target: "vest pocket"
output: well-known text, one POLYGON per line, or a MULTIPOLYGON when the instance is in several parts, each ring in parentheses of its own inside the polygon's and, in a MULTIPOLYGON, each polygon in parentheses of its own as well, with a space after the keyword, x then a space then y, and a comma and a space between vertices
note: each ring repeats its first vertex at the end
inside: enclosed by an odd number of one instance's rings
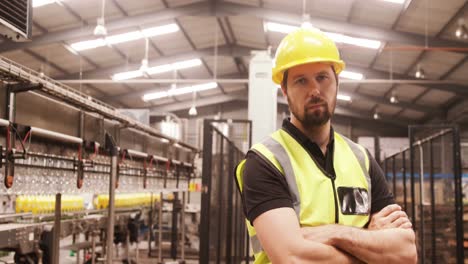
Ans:
POLYGON ((341 210, 342 215, 368 215, 370 207, 369 202, 369 195, 367 190, 363 188, 349 187, 338 187, 338 193, 341 210))

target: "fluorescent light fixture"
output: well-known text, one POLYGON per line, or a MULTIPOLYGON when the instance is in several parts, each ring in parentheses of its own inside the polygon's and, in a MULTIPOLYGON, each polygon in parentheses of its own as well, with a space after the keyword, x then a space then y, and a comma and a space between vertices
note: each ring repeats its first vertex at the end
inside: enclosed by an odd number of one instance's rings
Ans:
POLYGON ((143 72, 139 70, 134 70, 136 71, 131 71, 114 74, 112 77, 112 80, 117 81, 125 80, 130 79, 141 77, 143 76, 143 72))
POLYGON ((339 77, 342 77, 347 79, 358 80, 362 80, 364 78, 363 74, 355 72, 347 71, 342 71, 339 75, 339 77))
POLYGON ((56 3, 56 0, 33 0, 32 2, 33 8, 39 7, 50 4, 56 3))
MULTIPOLYGON (((381 42, 377 40, 373 40, 369 39, 352 37, 346 35, 335 33, 327 32, 323 32, 330 38, 337 43, 342 43, 373 49, 377 49, 381 47, 381 42)), ((270 22, 266 22, 266 29, 269 31, 283 33, 287 34, 299 28, 300 27, 270 22)), ((313 26, 308 22, 310 25, 307 26, 313 26)))
POLYGON ((338 93, 337 98, 338 100, 347 101, 351 101, 351 97, 349 95, 339 94, 338 93))
POLYGON ((108 45, 113 45, 131 41, 139 40, 139 39, 161 35, 170 33, 178 31, 179 27, 175 24, 166 25, 144 29, 142 30, 128 32, 114 35, 103 38, 77 42, 73 43, 70 45, 74 50, 79 51, 96 48, 108 45))
MULTIPOLYGON (((188 60, 167 64, 146 68, 145 73, 150 75, 162 73, 189 68, 202 65, 201 59, 194 59, 188 60)), ((111 77, 114 81, 118 81, 123 80, 135 78, 142 77, 143 73, 140 69, 137 70, 125 72, 115 74, 111 77)))
POLYGON ((287 34, 299 28, 299 27, 282 24, 271 22, 267 22, 266 25, 266 29, 269 31, 283 33, 287 34))
POLYGON ((146 94, 142 97, 144 101, 148 101, 162 98, 171 96, 175 96, 185 94, 213 89, 218 87, 217 83, 215 82, 211 82, 209 83, 201 84, 175 89, 170 89, 166 91, 152 93, 146 94))
POLYGON ((337 43, 342 43, 363 47, 373 49, 379 49, 381 45, 381 42, 376 40, 372 40, 363 38, 357 38, 348 36, 341 34, 335 33, 325 32, 325 34, 337 43))
POLYGON ((384 0, 382 1, 388 2, 400 4, 402 4, 406 1, 404 0, 384 0))

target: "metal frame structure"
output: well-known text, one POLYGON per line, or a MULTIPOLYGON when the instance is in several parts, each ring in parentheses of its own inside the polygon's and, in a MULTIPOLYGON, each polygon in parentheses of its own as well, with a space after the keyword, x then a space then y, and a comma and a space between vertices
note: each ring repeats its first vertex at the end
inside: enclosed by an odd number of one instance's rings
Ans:
MULTIPOLYGON (((464 242, 462 186, 461 179, 462 178, 460 148, 460 135, 458 126, 454 125, 425 125, 423 126, 409 126, 409 147, 393 155, 386 158, 383 162, 384 169, 387 180, 392 187, 393 193, 397 200, 403 203, 403 207, 410 217, 419 240, 419 247, 418 251, 420 263, 424 263, 430 259, 432 263, 436 263, 441 260, 438 251, 438 243, 436 243, 436 233, 439 238, 437 222, 437 217, 445 217, 449 219, 454 219, 454 223, 453 234, 455 238, 455 244, 454 254, 456 263, 464 263, 464 242), (455 214, 449 216, 439 213, 437 214, 435 191, 434 142, 439 139, 448 138, 450 136, 451 156, 453 160, 451 165, 452 171, 448 173, 448 177, 453 176, 453 204, 448 207, 454 209, 447 212, 455 214), (424 167, 428 167, 430 196, 430 208, 426 210, 427 204, 424 204, 424 190, 427 186, 424 183, 424 167), (418 140, 417 136, 422 132, 434 131, 435 129, 439 132, 418 140), (397 184, 399 175, 401 175, 403 183, 403 194, 399 193, 397 184), (423 146, 430 151, 427 157, 423 156, 424 151, 423 146), (419 178, 419 189, 416 191, 416 178, 419 178), (416 163, 419 159, 420 168, 415 168, 416 163), (407 185, 407 176, 410 177, 410 186, 407 185), (430 248, 430 257, 429 259, 428 252, 426 247, 430 248), (430 243, 426 242, 430 234, 430 243), (423 165, 428 160, 430 165, 423 165), (420 157, 416 157, 417 150, 420 157), (418 190, 419 196, 415 197, 418 190), (408 196, 408 187, 410 192, 408 196), (419 170, 419 174, 415 173, 419 170), (419 199, 418 206, 416 204, 419 199), (429 221, 427 217, 431 217, 429 221), (396 164, 398 160, 398 167, 396 164)), ((443 245, 451 244, 444 240, 443 245)), ((443 233, 449 232, 444 229, 443 233)))
MULTIPOLYGON (((91 146, 100 150, 100 144, 96 142, 88 142, 81 138, 68 135, 40 128, 22 125, 15 123, 15 113, 16 107, 15 93, 29 91, 33 89, 38 90, 50 97, 57 98, 65 102, 65 106, 80 107, 79 135, 83 137, 84 125, 83 110, 98 114, 105 118, 117 121, 127 127, 132 128, 152 137, 168 140, 173 148, 184 148, 193 153, 199 151, 195 147, 164 135, 150 127, 137 122, 117 112, 116 109, 38 73, 13 62, 5 58, 0 58, 0 80, 7 84, 6 94, 7 102, 5 112, 8 120, 0 119, 0 126, 5 126, 7 133, 6 139, 8 144, 5 150, 1 149, 1 158, 7 163, 5 167, 5 180, 10 179, 5 184, 8 189, 12 186, 14 173, 15 159, 25 159, 26 149, 22 156, 14 155, 18 151, 15 147, 15 139, 21 133, 28 133, 51 142, 61 142, 79 145, 79 158, 70 158, 74 165, 73 171, 78 170, 77 188, 81 188, 83 180, 85 166, 93 166, 93 161, 84 159, 81 155, 81 150, 91 146), (10 136, 10 129, 15 131, 14 135, 10 136), (84 164, 91 161, 91 165, 84 164), (17 128, 22 128, 19 133, 17 128)), ((164 173, 164 192, 184 192, 183 198, 188 190, 179 187, 179 183, 182 179, 180 170, 195 169, 192 163, 152 155, 133 150, 119 148, 110 135, 106 135, 105 148, 101 148, 101 152, 109 154, 110 160, 109 165, 109 203, 107 215, 108 219, 107 224, 106 262, 111 263, 113 259, 113 252, 112 248, 114 227, 119 223, 115 221, 116 212, 114 198, 118 182, 119 166, 119 154, 124 153, 141 161, 145 182, 150 170, 146 166, 146 161, 149 157, 156 162, 175 165, 165 167, 174 170, 174 175, 171 174, 171 181, 176 180, 176 187, 167 186, 169 172, 164 173)), ((56 196, 54 220, 51 239, 47 240, 51 243, 50 258, 50 263, 59 263, 59 257, 60 239, 64 233, 62 227, 64 227, 61 212, 61 195, 60 191, 56 196)), ((18 243, 8 240, 8 246, 16 245, 22 247, 33 243, 33 247, 37 248, 37 239, 29 243, 18 243)), ((21 231, 23 226, 11 227, 4 226, 7 232, 14 232, 18 227, 21 231)), ((24 238, 20 234, 19 239, 24 238)), ((178 239, 177 233, 174 238, 178 239)), ((190 175, 186 180, 190 180, 190 175)), ((189 175, 185 172, 184 176, 189 175)))
POLYGON ((203 187, 202 198, 200 238, 200 263, 249 263, 250 259, 249 253, 250 249, 248 236, 246 230, 244 213, 242 207, 240 194, 235 189, 235 179, 234 175, 235 167, 242 158, 244 154, 235 144, 218 129, 212 123, 224 123, 228 122, 237 123, 246 123, 249 127, 249 147, 251 144, 251 121, 243 120, 220 120, 204 119, 203 140, 204 144, 203 155, 202 183, 203 187), (215 138, 219 152, 213 153, 214 139, 215 138))

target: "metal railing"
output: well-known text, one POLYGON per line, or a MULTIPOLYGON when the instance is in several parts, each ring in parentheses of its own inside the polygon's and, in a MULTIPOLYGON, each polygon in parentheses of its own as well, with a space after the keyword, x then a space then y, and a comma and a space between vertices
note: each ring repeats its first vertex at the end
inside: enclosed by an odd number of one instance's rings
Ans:
POLYGON ((424 126, 409 126, 409 147, 400 152, 386 158, 383 162, 384 171, 396 201, 407 213, 413 224, 417 239, 418 257, 420 263, 464 263, 463 219, 462 178, 460 148, 460 137, 458 127, 449 125, 428 125, 424 126))
MULTIPOLYGON (((249 263, 249 243, 245 221, 240 193, 236 189, 234 173, 236 165, 243 159, 245 153, 228 137, 221 132, 213 123, 217 123, 228 122, 227 120, 206 120, 204 121, 202 183, 203 187, 202 192, 202 198, 200 236, 200 263, 249 263)), ((246 123, 249 127, 248 143, 250 147, 251 141, 251 121, 236 120, 229 122, 238 123, 246 123)))

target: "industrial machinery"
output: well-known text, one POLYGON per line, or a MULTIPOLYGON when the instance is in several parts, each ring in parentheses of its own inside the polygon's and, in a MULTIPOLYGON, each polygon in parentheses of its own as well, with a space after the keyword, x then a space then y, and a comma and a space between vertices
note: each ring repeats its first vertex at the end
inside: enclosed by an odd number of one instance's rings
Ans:
POLYGON ((2 213, 0 217, 0 250, 15 251, 14 263, 60 263, 60 250, 67 249, 77 253, 77 263, 110 263, 117 258, 125 263, 138 262, 139 247, 147 240, 147 256, 156 257, 161 264, 164 257, 184 262, 187 243, 186 229, 198 234, 198 223, 193 223, 196 228, 187 227, 187 213, 197 215, 199 210, 189 208, 190 191, 200 190, 194 161, 198 153, 196 148, 160 133, 151 127, 137 122, 119 113, 116 109, 49 78, 6 59, 0 56, 0 105, 6 105, 0 112, 4 118, 0 120, 0 152, 0 178, 4 181, 0 188, 0 196, 3 201, 2 213), (33 100, 35 106, 50 108, 58 114, 46 117, 38 117, 33 105, 22 101, 33 100), (163 240, 170 241, 170 255, 165 254, 163 245, 168 245, 163 240), (129 250, 131 244, 136 245, 135 256, 130 257, 129 250), (59 241, 72 237, 72 243, 65 246, 59 241), (119 254, 117 245, 123 245, 125 253, 119 254))

